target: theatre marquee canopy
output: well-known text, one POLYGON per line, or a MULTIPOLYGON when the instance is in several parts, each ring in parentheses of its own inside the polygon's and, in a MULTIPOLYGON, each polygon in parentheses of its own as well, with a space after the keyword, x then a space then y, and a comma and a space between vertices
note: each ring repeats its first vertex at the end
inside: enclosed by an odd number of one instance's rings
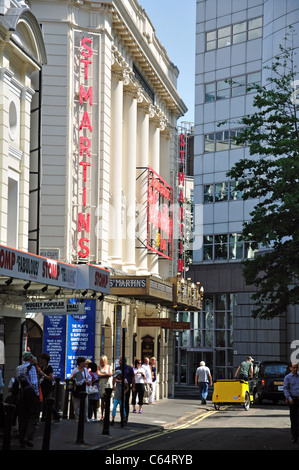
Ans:
POLYGON ((82 291, 90 290, 97 293, 109 294, 110 288, 110 272, 106 269, 89 264, 73 265, 62 262, 0 245, 0 284, 2 293, 8 290, 10 294, 27 291, 33 293, 46 292, 52 288, 52 290, 62 289, 66 291, 82 291))
POLYGON ((151 276, 110 276, 110 293, 114 295, 125 297, 132 297, 145 302, 159 303, 169 308, 180 309, 201 309, 203 294, 203 289, 199 290, 199 285, 195 285, 188 280, 184 281, 179 275, 167 281, 151 276))

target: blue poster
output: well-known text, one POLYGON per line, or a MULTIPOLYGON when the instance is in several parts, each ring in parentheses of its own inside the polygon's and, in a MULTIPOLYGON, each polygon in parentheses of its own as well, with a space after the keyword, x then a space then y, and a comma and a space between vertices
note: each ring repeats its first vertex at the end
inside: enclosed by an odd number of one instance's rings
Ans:
MULTIPOLYGON (((85 314, 67 315, 67 341, 66 364, 66 379, 71 375, 71 371, 76 367, 76 361, 77 357, 82 356, 94 362, 95 336, 95 323, 96 303, 96 299, 87 299, 83 301, 85 306, 84 313, 85 314)), ((76 303, 79 299, 70 299, 70 302, 76 303)))
POLYGON ((63 381, 65 377, 65 357, 66 335, 66 315, 44 315, 44 320, 43 352, 50 355, 50 364, 53 369, 54 377, 60 377, 63 381))

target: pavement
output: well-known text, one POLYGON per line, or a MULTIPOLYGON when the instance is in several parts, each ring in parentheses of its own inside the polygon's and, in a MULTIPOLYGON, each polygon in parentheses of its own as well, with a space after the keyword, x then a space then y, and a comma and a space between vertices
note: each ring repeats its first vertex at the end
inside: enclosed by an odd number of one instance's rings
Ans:
MULTIPOLYGON (((169 398, 157 401, 154 405, 143 404, 143 414, 135 413, 130 410, 128 423, 122 426, 119 412, 117 413, 114 426, 109 425, 108 434, 103 434, 103 421, 92 422, 84 423, 83 431, 74 419, 63 419, 58 423, 51 422, 50 437, 49 443, 46 450, 69 451, 100 450, 119 442, 130 439, 143 434, 156 432, 173 427, 185 420, 189 419, 212 408, 212 403, 207 401, 207 405, 202 405, 200 400, 175 398, 169 398)), ((17 437, 13 435, 10 442, 9 451, 23 451, 44 450, 43 444, 45 432, 45 423, 40 421, 37 428, 33 442, 34 446, 21 448, 17 437)))

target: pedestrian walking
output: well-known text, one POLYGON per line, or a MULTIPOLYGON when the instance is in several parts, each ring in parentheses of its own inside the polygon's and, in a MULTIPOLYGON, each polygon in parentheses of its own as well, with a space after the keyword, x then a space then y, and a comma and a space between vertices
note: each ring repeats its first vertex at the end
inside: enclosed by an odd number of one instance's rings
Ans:
POLYGON ((80 391, 86 392, 86 396, 84 404, 85 405, 84 414, 86 422, 89 422, 88 415, 88 402, 87 385, 91 383, 92 379, 86 367, 86 362, 85 358, 81 356, 77 358, 77 367, 75 367, 71 373, 70 380, 75 380, 75 387, 72 393, 72 397, 75 415, 76 420, 79 421, 80 403, 80 397, 79 395, 80 391))
POLYGON ((102 355, 100 358, 100 361, 97 373, 99 378, 100 399, 101 413, 101 420, 104 420, 105 409, 106 403, 106 391, 105 393, 106 388, 112 388, 112 376, 111 367, 108 363, 108 359, 106 355, 102 355))
POLYGON ((124 379, 124 398, 122 395, 122 372, 118 369, 113 376, 113 380, 114 398, 113 403, 112 418, 111 425, 114 425, 114 423, 116 415, 117 407, 120 406, 120 410, 123 407, 125 422, 127 421, 127 416, 125 408, 125 398, 126 394, 129 390, 129 388, 128 383, 126 379, 124 379))
POLYGON ((206 404, 206 402, 208 394, 208 385, 212 386, 212 378, 210 370, 206 365, 204 361, 201 361, 199 366, 196 371, 195 378, 195 386, 198 386, 201 400, 202 404, 206 404))
POLYGON ((299 433, 299 381, 298 364, 292 363, 290 366, 290 373, 285 376, 284 381, 283 389, 287 404, 288 404, 290 413, 291 429, 292 442, 296 443, 298 441, 299 433))
POLYGON ((91 383, 88 387, 88 420, 96 422, 97 418, 98 404, 100 399, 100 394, 99 379, 97 371, 98 371, 98 367, 96 363, 92 362, 88 364, 88 371, 92 379, 91 383))
POLYGON ((146 381, 146 373, 141 364, 141 360, 137 359, 135 360, 134 377, 135 379, 132 394, 132 403, 133 413, 137 413, 136 408, 136 400, 138 394, 139 413, 142 413, 143 402, 144 392, 144 384, 146 381))
POLYGON ((156 383, 157 378, 156 371, 156 358, 154 357, 153 356, 150 360, 149 364, 150 366, 152 378, 152 382, 151 386, 152 388, 152 392, 148 400, 149 404, 155 404, 156 383))
MULTIPOLYGON (((49 364, 50 360, 50 354, 44 353, 40 356, 41 365, 39 373, 40 381, 40 386, 42 394, 43 400, 42 412, 42 416, 41 420, 44 421, 46 420, 46 399, 53 396, 53 387, 54 375, 52 366, 49 364)), ((60 422, 60 415, 54 404, 52 406, 52 411, 53 417, 55 422, 60 422)))
POLYGON ((149 397, 151 396, 152 392, 152 373, 151 368, 149 363, 150 361, 148 357, 145 357, 144 360, 144 364, 143 362, 142 367, 145 371, 146 377, 145 383, 149 384, 150 390, 150 395, 146 395, 145 399, 147 404, 149 404, 149 397))
MULTIPOLYGON (((134 379, 135 381, 133 368, 127 364, 127 360, 125 356, 124 358, 124 377, 128 384, 129 389, 125 396, 125 405, 126 417, 128 421, 129 415, 129 407, 130 409, 129 402, 130 398, 131 390, 134 385, 134 379)), ((123 369, 123 358, 119 356, 119 364, 116 368, 115 372, 120 370, 121 372, 123 369)))

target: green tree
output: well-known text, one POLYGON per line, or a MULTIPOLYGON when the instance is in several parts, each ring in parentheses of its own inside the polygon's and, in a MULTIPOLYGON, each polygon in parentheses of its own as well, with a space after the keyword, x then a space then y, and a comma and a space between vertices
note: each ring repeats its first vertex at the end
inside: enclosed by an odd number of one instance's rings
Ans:
POLYGON ((228 173, 229 177, 238 180, 239 187, 244 193, 243 199, 258 198, 258 202, 251 214, 251 220, 243 224, 242 238, 256 249, 262 247, 262 250, 256 252, 254 259, 249 259, 243 262, 243 272, 246 284, 256 286, 256 291, 253 295, 255 306, 252 312, 253 317, 269 319, 286 312, 287 306, 299 304, 299 189, 298 185, 299 171, 299 94, 296 90, 296 77, 294 61, 295 52, 293 47, 280 46, 280 54, 276 56, 271 65, 266 68, 268 77, 265 85, 254 84, 249 90, 256 92, 253 99, 254 113, 240 119, 244 129, 236 140, 238 144, 244 144, 249 147, 250 156, 239 161, 228 173))

